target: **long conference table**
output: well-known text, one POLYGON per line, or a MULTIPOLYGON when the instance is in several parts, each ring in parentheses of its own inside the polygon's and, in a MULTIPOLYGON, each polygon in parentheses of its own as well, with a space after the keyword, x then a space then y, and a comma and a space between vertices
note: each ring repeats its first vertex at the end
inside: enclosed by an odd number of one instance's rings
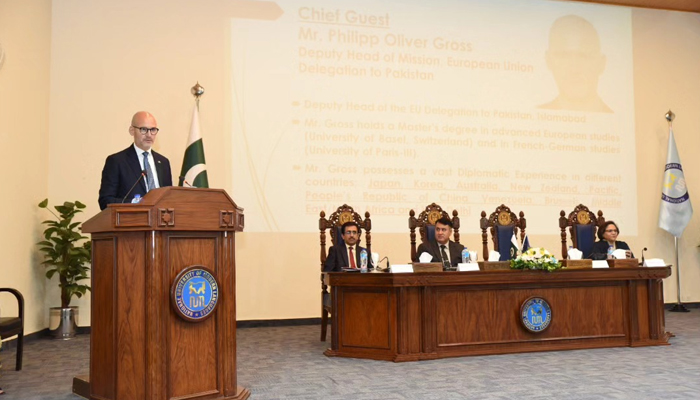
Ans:
POLYGON ((383 273, 326 273, 323 280, 330 286, 333 310, 331 347, 323 353, 328 356, 351 357, 401 362, 476 355, 631 346, 667 345, 672 334, 665 331, 665 324, 662 280, 671 275, 671 266, 657 268, 565 269, 553 272, 508 270, 461 272, 383 273), (545 330, 534 333, 525 328, 521 316, 521 306, 532 297, 545 299, 551 310, 551 322, 545 330))

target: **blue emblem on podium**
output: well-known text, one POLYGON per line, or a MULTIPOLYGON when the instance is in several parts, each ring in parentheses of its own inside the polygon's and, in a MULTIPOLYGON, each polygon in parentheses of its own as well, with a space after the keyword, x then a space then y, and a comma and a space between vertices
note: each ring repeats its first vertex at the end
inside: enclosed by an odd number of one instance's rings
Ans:
POLYGON ((544 331, 550 324, 552 319, 552 311, 547 301, 542 298, 536 297, 531 297, 525 301, 521 307, 520 315, 523 326, 530 332, 537 333, 544 331))
POLYGON ((191 266, 180 272, 174 282, 171 288, 171 293, 172 303, 175 310, 183 319, 193 322, 203 321, 211 315, 217 306, 219 299, 219 289, 217 281, 211 272, 202 266, 191 266))

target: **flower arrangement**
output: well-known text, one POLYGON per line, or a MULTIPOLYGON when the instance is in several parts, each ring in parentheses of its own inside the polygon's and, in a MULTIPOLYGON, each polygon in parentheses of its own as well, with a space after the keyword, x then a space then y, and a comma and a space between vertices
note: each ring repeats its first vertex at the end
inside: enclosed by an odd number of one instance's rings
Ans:
POLYGON ((511 269, 534 269, 545 270, 549 272, 562 268, 562 265, 550 252, 543 248, 530 248, 514 259, 510 260, 510 265, 511 269))

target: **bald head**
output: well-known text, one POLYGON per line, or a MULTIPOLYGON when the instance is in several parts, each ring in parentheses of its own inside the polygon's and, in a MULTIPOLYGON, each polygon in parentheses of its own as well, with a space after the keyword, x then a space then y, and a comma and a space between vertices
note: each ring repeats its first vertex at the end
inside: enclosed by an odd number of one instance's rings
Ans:
POLYGON ((136 113, 135 113, 132 118, 131 123, 132 126, 142 126, 141 124, 145 122, 150 122, 152 121, 156 125, 156 121, 154 116, 150 113, 146 111, 140 111, 136 113))
POLYGON ((553 76, 559 90, 559 95, 555 103, 543 106, 547 108, 568 109, 587 111, 611 112, 610 108, 602 102, 597 92, 599 78, 605 69, 606 59, 601 52, 600 38, 594 26, 588 20, 576 15, 568 15, 558 18, 552 25, 549 38, 549 48, 546 53, 546 59, 547 65, 553 76))
POLYGON ((144 111, 139 111, 133 115, 130 128, 129 129, 129 133, 133 136, 135 145, 142 150, 149 151, 154 144, 156 133, 148 133, 144 134, 140 132, 140 128, 145 128, 149 129, 158 127, 157 122, 154 116, 148 112, 144 111))
POLYGON ((582 17, 575 15, 567 15, 556 20, 551 27, 549 39, 549 51, 562 51, 595 54, 600 53, 600 41, 598 33, 592 24, 582 17))

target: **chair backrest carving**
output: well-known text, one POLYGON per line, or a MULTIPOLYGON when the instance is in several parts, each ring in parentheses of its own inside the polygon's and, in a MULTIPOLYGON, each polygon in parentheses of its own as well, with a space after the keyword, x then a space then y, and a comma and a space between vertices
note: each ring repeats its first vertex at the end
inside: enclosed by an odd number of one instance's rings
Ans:
POLYGON ((491 235, 493 243, 493 248, 501 254, 500 260, 503 261, 510 259, 510 242, 513 234, 517 235, 520 229, 520 239, 523 240, 525 235, 526 221, 522 210, 518 216, 513 212, 506 205, 502 204, 495 209, 488 217, 485 211, 481 212, 480 226, 482 233, 482 242, 483 246, 482 253, 483 260, 488 260, 489 251, 488 248, 488 237, 487 230, 491 235))
POLYGON ((416 218, 414 209, 409 211, 409 223, 411 250, 411 260, 418 261, 416 241, 416 228, 418 229, 421 242, 426 242, 434 240, 434 229, 436 221, 444 217, 451 219, 453 226, 453 240, 457 243, 461 242, 459 233, 460 223, 457 210, 453 210, 452 217, 438 205, 436 203, 432 203, 426 207, 416 218))
POLYGON ((596 232, 605 222, 602 211, 598 210, 597 217, 586 205, 580 204, 566 216, 565 210, 560 210, 559 225, 561 231, 562 249, 562 259, 568 258, 568 250, 566 229, 568 228, 571 238, 573 247, 583 252, 583 257, 587 257, 591 253, 593 245, 596 239, 596 232))

